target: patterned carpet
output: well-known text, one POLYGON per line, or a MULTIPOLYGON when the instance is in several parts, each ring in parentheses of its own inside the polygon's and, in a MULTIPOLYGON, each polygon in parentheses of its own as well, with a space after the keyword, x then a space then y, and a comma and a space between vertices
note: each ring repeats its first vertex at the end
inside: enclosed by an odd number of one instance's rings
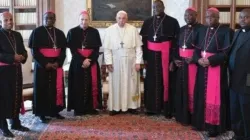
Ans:
MULTIPOLYGON (((101 115, 92 116, 88 115, 83 117, 74 117, 72 112, 62 111, 64 112, 60 113, 68 118, 64 120, 51 120, 49 124, 44 124, 40 123, 39 119, 30 112, 21 117, 23 124, 31 129, 31 131, 26 133, 24 132, 12 131, 16 135, 15 140, 77 140, 83 140, 87 139, 96 140, 110 140, 114 139, 121 140, 125 139, 128 140, 209 140, 204 133, 197 132, 192 130, 191 127, 185 127, 177 123, 173 119, 171 120, 166 119, 162 116, 156 117, 149 117, 142 114, 140 115, 121 114, 114 116, 110 116, 105 113, 101 113, 101 115)), ((227 140, 231 137, 232 133, 227 133, 225 134, 213 139, 214 140, 227 140)), ((9 140, 4 138, 0 135, 0 140, 9 140)))

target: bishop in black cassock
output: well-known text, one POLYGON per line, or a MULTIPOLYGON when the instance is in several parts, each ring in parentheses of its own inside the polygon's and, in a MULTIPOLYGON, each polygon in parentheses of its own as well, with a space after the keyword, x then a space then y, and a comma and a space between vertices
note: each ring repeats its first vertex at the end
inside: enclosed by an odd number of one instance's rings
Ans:
POLYGON ((0 29, 0 90, 1 88, 0 95, 0 128, 2 131, 4 136, 9 137, 14 137, 14 135, 9 131, 6 119, 11 119, 11 129, 23 131, 28 131, 29 129, 21 125, 19 118, 20 109, 23 108, 22 91, 22 83, 23 81, 21 64, 25 64, 27 57, 27 52, 24 46, 23 39, 20 33, 15 31, 11 30, 13 26, 13 20, 12 15, 8 12, 4 12, 1 17, 3 28, 0 29))
POLYGON ((194 91, 195 79, 197 68, 196 64, 192 61, 192 58, 195 48, 194 46, 195 34, 203 25, 197 22, 197 13, 196 9, 192 8, 188 8, 185 12, 184 17, 187 24, 185 26, 181 27, 180 32, 178 46, 179 49, 176 49, 176 55, 174 59, 175 64, 177 67, 176 82, 175 105, 175 119, 179 122, 186 125, 191 123, 191 115, 193 112, 193 97, 194 91))
POLYGON ((59 119, 65 118, 58 114, 61 111, 65 108, 65 96, 64 91, 63 72, 62 67, 66 56, 65 52, 67 43, 66 38, 63 32, 55 27, 54 28, 55 18, 55 14, 51 12, 44 13, 44 19, 45 23, 44 26, 37 27, 32 33, 29 40, 29 46, 32 50, 32 53, 35 60, 34 83, 33 113, 37 116, 40 116, 41 122, 46 122, 47 119, 46 116, 50 116, 55 117, 59 119))
POLYGON ((230 128, 229 100, 227 71, 228 53, 231 43, 233 32, 230 28, 225 25, 219 24, 219 12, 216 8, 212 8, 207 10, 206 15, 206 21, 208 26, 199 29, 196 35, 197 47, 193 57, 198 66, 196 78, 196 82, 194 92, 194 111, 193 115, 192 124, 197 130, 207 130, 210 137, 218 136, 217 135, 224 132, 230 128))
POLYGON ((152 114, 161 114, 162 110, 164 110, 164 115, 169 118, 172 116, 173 104, 173 97, 170 90, 170 85, 173 85, 175 83, 170 83, 169 68, 170 62, 173 57, 173 51, 177 46, 177 42, 179 31, 179 25, 178 21, 174 18, 169 16, 164 13, 164 3, 160 0, 156 0, 153 5, 155 16, 149 18, 149 19, 145 20, 141 29, 140 34, 142 36, 143 46, 143 57, 146 67, 146 77, 144 83, 144 99, 145 107, 147 114, 151 115, 152 114))
POLYGON ((79 15, 80 21, 80 25, 69 30, 67 37, 68 45, 71 51, 72 59, 69 70, 68 87, 68 106, 67 108, 69 111, 73 108, 75 115, 94 114, 98 113, 96 109, 102 109, 102 94, 101 83, 100 68, 98 62, 99 53, 99 49, 102 45, 100 37, 98 30, 92 27, 88 26, 89 18, 88 12, 84 11, 79 15))

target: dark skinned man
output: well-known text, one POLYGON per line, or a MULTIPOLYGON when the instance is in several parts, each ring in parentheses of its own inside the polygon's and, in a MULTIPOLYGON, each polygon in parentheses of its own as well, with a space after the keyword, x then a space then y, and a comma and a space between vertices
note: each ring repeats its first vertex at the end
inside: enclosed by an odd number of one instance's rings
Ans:
POLYGON ((195 36, 196 40, 194 44, 196 45, 196 49, 193 58, 194 62, 196 62, 198 66, 196 78, 196 82, 194 92, 194 110, 192 116, 192 124, 195 129, 208 131, 209 137, 214 137, 230 129, 230 121, 228 87, 227 69, 228 51, 230 48, 233 32, 230 28, 225 25, 221 25, 219 22, 219 10, 215 8, 211 8, 206 11, 206 22, 207 26, 199 29, 195 36))
POLYGON ((44 124, 49 119, 48 116, 52 117, 56 117, 58 119, 63 119, 65 118, 58 113, 65 108, 65 97, 64 90, 63 73, 62 66, 66 56, 65 52, 67 43, 66 38, 63 32, 55 27, 54 26, 56 18, 55 14, 50 11, 43 14, 44 25, 36 28, 32 33, 29 40, 29 46, 32 50, 32 53, 35 60, 34 85, 33 112, 37 117, 38 115, 44 124))
POLYGON ((178 44, 179 48, 176 52, 176 56, 174 60, 175 64, 177 67, 176 83, 175 104, 175 120, 185 125, 187 125, 191 123, 191 115, 193 112, 193 98, 195 81, 195 77, 197 69, 196 65, 192 60, 193 53, 195 49, 193 41, 195 40, 194 36, 195 34, 202 25, 197 22, 197 13, 196 9, 192 8, 189 8, 185 11, 184 18, 187 24, 180 29, 179 43, 178 44))
POLYGON ((11 129, 22 131, 29 131, 29 129, 21 125, 19 117, 20 110, 22 106, 22 83, 23 81, 21 64, 25 64, 27 57, 27 51, 26 51, 23 43, 23 39, 20 33, 12 30, 13 26, 13 18, 12 14, 8 12, 4 12, 0 17, 2 25, 2 27, 0 30, 0 78, 0 90, 1 88, 0 97, 0 128, 2 132, 4 137, 14 137, 13 133, 8 129, 8 125, 6 119, 10 119, 11 129))
POLYGON ((177 48, 177 41, 180 28, 178 21, 174 18, 169 16, 164 13, 165 6, 161 0, 155 0, 153 6, 154 16, 149 18, 145 20, 141 29, 140 34, 142 36, 143 46, 143 58, 146 65, 146 77, 144 83, 144 101, 147 115, 161 114, 162 110, 164 110, 164 116, 171 119, 173 107, 173 98, 170 93, 170 85, 169 80, 171 76, 169 73, 169 66, 171 61, 173 57, 173 50, 177 48))
POLYGON ((250 9, 243 9, 239 16, 239 23, 241 27, 235 34, 232 45, 229 62, 230 78, 230 101, 231 115, 231 119, 232 129, 235 135, 234 134, 233 140, 250 140, 250 68, 249 64, 250 58, 249 51, 250 53, 250 9))

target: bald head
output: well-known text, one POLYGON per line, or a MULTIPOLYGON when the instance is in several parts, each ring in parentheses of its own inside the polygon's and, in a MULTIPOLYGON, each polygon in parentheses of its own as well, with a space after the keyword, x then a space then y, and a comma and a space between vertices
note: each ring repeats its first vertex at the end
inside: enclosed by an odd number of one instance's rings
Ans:
POLYGON ((9 12, 3 12, 0 17, 1 22, 2 26, 3 29, 10 30, 13 28, 13 17, 11 13, 9 12))
POLYGON ((128 16, 126 12, 124 11, 119 11, 116 16, 116 20, 119 26, 122 27, 125 25, 128 19, 128 16))

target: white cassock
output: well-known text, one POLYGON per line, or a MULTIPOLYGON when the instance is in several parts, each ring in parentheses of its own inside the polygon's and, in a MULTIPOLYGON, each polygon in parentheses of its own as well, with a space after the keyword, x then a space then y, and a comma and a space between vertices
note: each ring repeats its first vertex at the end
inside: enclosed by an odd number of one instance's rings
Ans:
POLYGON ((140 82, 140 73, 135 70, 135 64, 142 64, 142 48, 141 50, 142 43, 141 39, 137 30, 134 26, 127 24, 122 28, 117 25, 119 24, 115 24, 106 29, 106 31, 103 44, 104 48, 104 59, 106 65, 113 65, 113 72, 109 72, 109 86, 108 109, 111 111, 126 111, 129 109, 137 109, 140 105, 141 101, 140 82))

